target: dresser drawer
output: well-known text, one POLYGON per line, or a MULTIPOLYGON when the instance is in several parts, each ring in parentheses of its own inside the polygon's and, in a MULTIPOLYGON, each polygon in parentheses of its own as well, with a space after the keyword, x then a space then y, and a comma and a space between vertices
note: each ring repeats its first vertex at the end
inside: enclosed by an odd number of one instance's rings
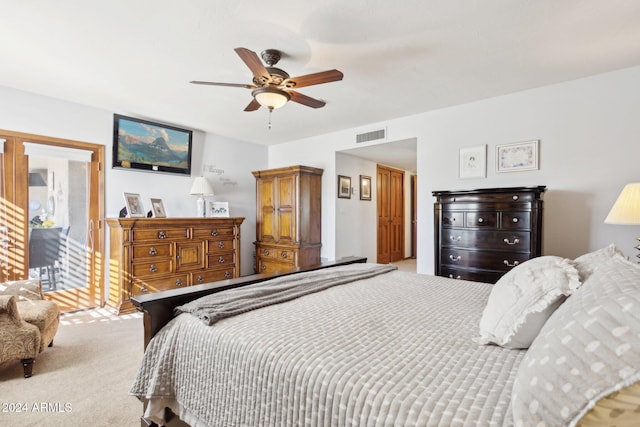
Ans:
POLYGON ((476 250, 470 250, 451 248, 443 248, 441 251, 441 265, 451 267, 458 267, 500 271, 504 272, 529 259, 531 254, 527 253, 503 252, 476 250))
POLYGON ((260 258, 267 260, 271 260, 283 263, 295 263, 295 256, 296 252, 292 250, 279 248, 275 247, 260 247, 259 254, 260 258))
POLYGON ((446 227, 464 227, 464 212, 443 212, 442 217, 442 225, 446 227))
POLYGON ((473 249, 487 249, 522 252, 530 252, 530 233, 526 231, 500 231, 482 230, 460 229, 446 229, 442 231, 442 247, 451 247, 473 249))
POLYGON ((231 239, 221 240, 208 240, 208 244, 207 249, 209 253, 228 252, 234 250, 234 241, 231 237, 231 239))
POLYGON ((167 242, 166 243, 160 242, 153 244, 137 244, 132 247, 132 257, 134 260, 148 258, 155 258, 170 257, 172 254, 172 248, 171 243, 167 242))
POLYGON ((236 261, 234 252, 224 252, 226 253, 213 254, 207 255, 207 268, 211 269, 212 268, 218 268, 224 266, 231 266, 230 269, 234 265, 236 261))
POLYGON ((502 212, 501 217, 501 228, 506 229, 511 229, 518 230, 529 229, 531 226, 531 214, 528 212, 502 212))
POLYGON ((131 296, 142 295, 155 292, 174 289, 188 285, 188 275, 172 275, 162 278, 145 280, 135 279, 132 288, 131 296))
POLYGON ((213 240, 222 239, 233 239, 234 235, 234 228, 222 226, 218 227, 214 226, 209 226, 211 227, 194 228, 192 232, 193 237, 199 239, 208 239, 213 238, 213 240))
POLYGON ((165 259, 163 260, 152 261, 138 262, 134 262, 131 271, 133 276, 138 277, 147 277, 158 276, 166 274, 172 272, 172 263, 170 259, 165 259))
POLYGON ((131 232, 131 237, 134 242, 141 241, 157 241, 181 239, 187 238, 188 234, 188 228, 167 228, 145 229, 144 228, 138 229, 134 228, 131 232))
POLYGON ((495 284, 504 273, 502 272, 480 271, 469 270, 452 268, 448 267, 443 267, 441 271, 441 276, 455 279, 464 280, 474 281, 495 284))
POLYGON ((230 279, 235 277, 235 270, 234 265, 228 265, 227 268, 212 270, 202 271, 204 272, 193 273, 192 279, 193 283, 191 284, 195 285, 223 280, 230 279))
POLYGON ((264 259, 258 259, 258 273, 269 273, 286 272, 296 268, 295 264, 278 262, 274 260, 264 259))
POLYGON ((498 221, 496 212, 467 212, 466 217, 465 226, 473 228, 477 227, 492 228, 496 228, 498 221))

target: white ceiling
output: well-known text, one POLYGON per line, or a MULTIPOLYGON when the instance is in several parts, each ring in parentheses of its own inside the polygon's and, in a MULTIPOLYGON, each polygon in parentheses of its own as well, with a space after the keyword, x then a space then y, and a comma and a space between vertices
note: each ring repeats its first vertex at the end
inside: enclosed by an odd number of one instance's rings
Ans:
POLYGON ((640 64, 640 0, 563 0, 322 0, 275 3, 253 0, 112 0, 108 1, 66 0, 0 0, 0 85, 107 109, 116 113, 145 118, 262 144, 274 144, 418 113, 640 64), (232 49, 243 46, 258 53, 272 47, 286 54, 277 66, 296 76, 336 68, 344 73, 344 81, 303 88, 299 92, 328 102, 324 108, 314 109, 291 102, 272 114, 273 129, 267 129, 268 112, 263 108, 255 112, 242 111, 251 99, 249 89, 190 85, 190 79, 251 84, 251 72, 232 49))

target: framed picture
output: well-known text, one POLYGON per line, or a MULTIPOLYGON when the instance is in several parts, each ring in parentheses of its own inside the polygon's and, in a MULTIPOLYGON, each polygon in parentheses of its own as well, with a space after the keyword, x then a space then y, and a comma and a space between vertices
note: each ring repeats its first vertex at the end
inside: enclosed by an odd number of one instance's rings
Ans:
POLYGON ((113 130, 113 153, 112 167, 126 169, 190 175, 191 171, 192 131, 149 121, 115 114, 113 130))
POLYGON ((145 214, 143 205, 142 200, 139 194, 125 192, 124 195, 125 202, 128 214, 130 218, 139 217, 145 217, 145 214))
POLYGON ((538 169, 538 157, 539 140, 528 141, 501 145, 496 146, 496 172, 508 172, 534 170, 538 169))
POLYGON ((165 218, 166 216, 166 212, 163 206, 163 203, 161 199, 155 198, 151 198, 151 202, 153 214, 154 217, 159 218, 165 218))
POLYGON ((346 176, 338 175, 338 198, 343 198, 350 199, 351 193, 351 178, 346 176))
POLYGON ((459 152, 459 178, 465 179, 472 178, 486 178, 486 145, 481 145, 475 147, 461 148, 459 152))
POLYGON ((371 200, 371 177, 369 176, 360 175, 360 200, 372 201, 371 200))
POLYGON ((211 202, 210 205, 209 216, 212 217, 228 217, 230 216, 229 211, 229 207, 228 202, 211 202))

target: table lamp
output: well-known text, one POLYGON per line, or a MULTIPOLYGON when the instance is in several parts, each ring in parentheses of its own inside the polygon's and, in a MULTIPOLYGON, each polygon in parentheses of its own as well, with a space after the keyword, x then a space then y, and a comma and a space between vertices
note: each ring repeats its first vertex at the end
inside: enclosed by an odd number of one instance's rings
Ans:
MULTIPOLYGON (((631 225, 640 225, 640 182, 636 183, 630 183, 625 186, 611 209, 604 222, 610 224, 631 225)), ((640 244, 635 248, 640 250, 640 244)), ((640 259, 640 254, 636 256, 640 259)))
POLYGON ((190 195, 198 195, 197 204, 197 217, 206 217, 206 205, 205 201, 204 196, 210 196, 214 195, 213 187, 211 185, 205 177, 200 176, 200 177, 195 178, 190 191, 190 195))

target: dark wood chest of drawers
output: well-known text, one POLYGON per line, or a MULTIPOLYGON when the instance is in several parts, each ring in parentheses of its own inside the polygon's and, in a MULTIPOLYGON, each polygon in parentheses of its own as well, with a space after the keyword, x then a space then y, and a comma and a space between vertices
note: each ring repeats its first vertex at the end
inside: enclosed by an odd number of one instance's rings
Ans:
POLYGON ((435 271, 436 275, 467 280, 494 283, 511 268, 531 258, 542 255, 542 219, 543 205, 542 196, 546 186, 483 189, 459 191, 433 191, 436 201, 434 205, 435 241, 435 271))

